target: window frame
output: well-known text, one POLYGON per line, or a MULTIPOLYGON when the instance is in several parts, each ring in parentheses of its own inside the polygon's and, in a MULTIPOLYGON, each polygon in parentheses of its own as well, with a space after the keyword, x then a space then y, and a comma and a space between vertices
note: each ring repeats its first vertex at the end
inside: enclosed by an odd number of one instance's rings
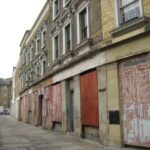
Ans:
POLYGON ((67 20, 64 24, 63 29, 63 54, 64 54, 68 53, 66 52, 72 50, 72 27, 71 20, 67 20), (67 45, 66 36, 66 30, 67 26, 69 26, 70 24, 70 49, 67 49, 67 45))
POLYGON ((89 9, 88 4, 89 3, 85 2, 81 5, 80 6, 77 11, 77 44, 79 44, 83 41, 89 38, 90 37, 89 26, 89 9), (86 16, 87 20, 86 18, 87 22, 87 38, 83 40, 82 41, 81 32, 81 28, 80 24, 81 24, 80 16, 81 12, 85 10, 86 8, 86 16))
POLYGON ((35 41, 35 46, 36 56, 39 52, 40 48, 39 49, 40 42, 40 38, 38 36, 35 41), (38 42, 39 40, 39 44, 38 42))
POLYGON ((66 7, 71 0, 68 0, 66 3, 66 0, 63 0, 63 7, 66 7))
MULTIPOLYGON (((131 21, 135 19, 137 18, 134 18, 127 21, 122 22, 124 21, 122 21, 123 16, 121 10, 123 7, 126 7, 124 6, 120 6, 121 4, 121 0, 117 1, 119 0, 115 0, 115 10, 116 18, 115 16, 116 20, 116 26, 118 27, 123 24, 131 21)), ((134 1, 128 4, 129 5, 130 5, 135 2, 138 1, 139 1, 140 15, 138 18, 143 17, 143 7, 142 0, 134 0, 134 1)))
POLYGON ((59 57, 60 44, 59 39, 59 34, 57 32, 52 39, 52 44, 53 42, 52 46, 53 44, 52 50, 53 48, 53 61, 57 60, 59 57), (58 57, 56 57, 56 49, 55 40, 57 36, 58 38, 58 57))
POLYGON ((52 12, 53 16, 53 21, 56 19, 59 14, 59 0, 53 0, 53 6, 52 4, 53 8, 52 11, 53 9, 53 14, 52 12), (57 8, 58 11, 56 15, 56 11, 55 2, 58 1, 58 10, 57 8))
POLYGON ((41 49, 43 49, 45 47, 46 43, 46 29, 43 29, 41 35, 41 49), (44 35, 44 33, 45 33, 45 34, 44 35))

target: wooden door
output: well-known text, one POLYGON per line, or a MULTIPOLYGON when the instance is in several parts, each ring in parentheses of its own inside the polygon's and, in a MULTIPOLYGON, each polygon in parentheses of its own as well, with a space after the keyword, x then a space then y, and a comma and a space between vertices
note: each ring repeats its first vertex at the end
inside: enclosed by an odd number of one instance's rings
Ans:
POLYGON ((96 70, 91 72, 81 75, 80 80, 80 88, 81 104, 81 117, 82 125, 86 125, 90 126, 99 127, 99 123, 98 106, 98 87, 97 74, 96 70))
POLYGON ((124 144, 138 146, 146 147, 150 147, 150 64, 146 56, 140 56, 142 57, 137 57, 126 60, 120 64, 119 69, 121 70, 119 71, 120 77, 120 86, 121 98, 123 105, 123 119, 124 139, 124 144))
POLYGON ((57 85, 53 85, 53 119, 52 117, 53 122, 57 122, 61 123, 62 121, 62 107, 61 92, 61 85, 59 84, 55 84, 57 85))

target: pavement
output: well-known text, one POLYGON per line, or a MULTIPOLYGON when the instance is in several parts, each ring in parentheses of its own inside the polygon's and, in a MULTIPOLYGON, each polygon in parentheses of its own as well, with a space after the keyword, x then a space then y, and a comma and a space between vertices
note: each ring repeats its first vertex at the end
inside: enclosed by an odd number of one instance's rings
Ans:
MULTIPOLYGON (((43 129, 39 127, 35 127, 31 125, 16 121, 11 116, 7 115, 0 115, 0 150, 119 150, 121 149, 113 148, 105 147, 105 148, 97 142, 81 139, 70 135, 66 135, 56 132, 52 132, 48 130, 43 130, 43 129)), ((123 148, 123 150, 127 150, 127 148, 123 148)))

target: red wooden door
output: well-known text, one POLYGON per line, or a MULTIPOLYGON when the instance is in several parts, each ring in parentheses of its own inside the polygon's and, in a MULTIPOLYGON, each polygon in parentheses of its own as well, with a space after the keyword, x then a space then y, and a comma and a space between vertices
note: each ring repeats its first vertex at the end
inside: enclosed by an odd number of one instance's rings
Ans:
POLYGON ((123 114, 124 134, 124 142, 125 144, 139 146, 150 147, 150 91, 150 64, 147 59, 146 56, 140 56, 142 57, 137 57, 126 60, 120 64, 120 70, 119 75, 120 73, 121 100, 123 100, 123 114))
POLYGON ((80 88, 81 104, 81 117, 82 125, 86 125, 90 126, 99 127, 99 123, 98 106, 98 86, 97 77, 97 73, 96 71, 92 71, 92 72, 82 75, 81 74, 80 81, 80 88))
POLYGON ((53 85, 53 121, 56 122, 62 122, 62 107, 61 92, 61 85, 59 84, 55 84, 57 85, 53 85))

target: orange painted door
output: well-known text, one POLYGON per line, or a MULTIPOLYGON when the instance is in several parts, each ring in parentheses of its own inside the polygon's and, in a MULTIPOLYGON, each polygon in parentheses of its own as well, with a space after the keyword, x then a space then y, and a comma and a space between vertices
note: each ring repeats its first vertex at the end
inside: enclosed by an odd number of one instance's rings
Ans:
POLYGON ((123 119, 124 139, 124 144, 138 146, 146 147, 150 147, 150 63, 147 58, 146 56, 139 56, 141 57, 137 57, 129 59, 128 59, 122 62, 119 67, 120 71, 119 70, 120 80, 120 85, 121 99, 123 103, 123 119))
POLYGON ((80 89, 81 105, 81 117, 82 125, 92 126, 97 127, 99 127, 99 123, 98 106, 98 86, 97 75, 97 71, 93 71, 91 72, 90 72, 80 76, 80 89))

